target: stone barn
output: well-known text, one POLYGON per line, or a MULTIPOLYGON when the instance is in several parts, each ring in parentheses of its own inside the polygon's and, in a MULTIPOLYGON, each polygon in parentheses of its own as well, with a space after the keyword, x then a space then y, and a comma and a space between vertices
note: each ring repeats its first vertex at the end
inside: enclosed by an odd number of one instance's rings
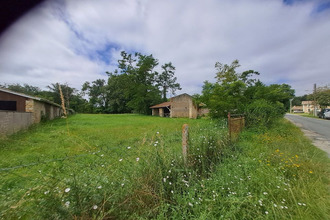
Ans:
POLYGON ((178 117, 195 118, 203 114, 207 114, 208 110, 204 108, 198 108, 193 102, 193 100, 191 96, 185 93, 180 95, 170 98, 170 100, 171 101, 162 103, 150 107, 152 110, 152 116, 169 117, 174 118, 178 117))
POLYGON ((10 134, 22 129, 29 127, 32 123, 39 123, 42 119, 51 120, 62 115, 62 111, 61 106, 57 104, 47 100, 40 98, 31 96, 6 89, 0 88, 0 134, 10 134))

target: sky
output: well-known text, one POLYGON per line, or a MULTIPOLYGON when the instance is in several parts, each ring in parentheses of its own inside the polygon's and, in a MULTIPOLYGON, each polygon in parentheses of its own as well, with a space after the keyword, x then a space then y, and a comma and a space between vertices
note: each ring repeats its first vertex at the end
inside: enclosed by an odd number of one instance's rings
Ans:
POLYGON ((161 64, 172 62, 176 69, 175 74, 182 88, 177 94, 184 93, 193 94, 201 92, 204 80, 215 82, 215 63, 219 62, 229 64, 237 58, 242 66, 237 71, 254 70, 260 72, 259 79, 266 84, 290 84, 296 91, 296 96, 312 92, 314 82, 319 86, 330 85, 330 0, 166 0, 51 0, 43 3, 26 14, 0 35, 0 84, 24 83, 45 89, 49 85, 57 82, 66 84, 80 90, 84 82, 99 79, 107 79, 106 71, 112 72, 116 69, 122 49, 130 53, 139 52, 148 55, 152 54, 161 64))

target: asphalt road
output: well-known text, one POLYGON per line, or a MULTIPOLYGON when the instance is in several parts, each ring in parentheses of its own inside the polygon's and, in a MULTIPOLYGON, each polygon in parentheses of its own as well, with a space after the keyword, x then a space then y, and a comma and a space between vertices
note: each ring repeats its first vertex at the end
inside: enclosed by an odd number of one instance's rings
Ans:
POLYGON ((301 116, 292 114, 286 114, 285 118, 286 118, 299 127, 300 127, 307 137, 308 137, 312 140, 314 145, 327 152, 329 158, 330 156, 330 120, 311 118, 301 116))

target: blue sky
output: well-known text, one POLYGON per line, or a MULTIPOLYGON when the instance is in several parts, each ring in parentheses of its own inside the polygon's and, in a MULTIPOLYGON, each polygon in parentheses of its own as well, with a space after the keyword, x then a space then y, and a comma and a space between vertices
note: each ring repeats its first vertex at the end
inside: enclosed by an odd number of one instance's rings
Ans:
POLYGON ((321 87, 330 83, 330 0, 195 0, 185 1, 171 0, 167 1, 157 0, 94 0, 50 0, 29 12, 0 36, 0 83, 26 83, 44 88, 54 82, 66 83, 79 90, 84 82, 107 78, 106 71, 111 71, 115 69, 122 50, 155 55, 161 65, 171 61, 176 68, 176 75, 183 91, 190 94, 199 93, 204 80, 214 81, 215 71, 214 65, 217 61, 228 64, 237 58, 240 62, 240 71, 251 69, 261 72, 260 79, 267 84, 278 83, 289 83, 296 91, 297 95, 312 92, 314 82, 321 87))

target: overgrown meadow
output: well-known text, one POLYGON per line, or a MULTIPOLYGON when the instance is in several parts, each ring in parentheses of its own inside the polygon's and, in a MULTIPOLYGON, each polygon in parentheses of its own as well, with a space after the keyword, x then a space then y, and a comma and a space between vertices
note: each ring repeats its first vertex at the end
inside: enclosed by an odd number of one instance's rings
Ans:
POLYGON ((329 160, 323 152, 317 149, 303 136, 299 129, 283 120, 278 122, 268 131, 246 131, 242 133, 239 141, 231 144, 227 139, 226 121, 203 119, 196 120, 163 118, 137 115, 81 115, 77 114, 66 119, 59 119, 38 125, 0 141, 0 171, 1 179, 0 210, 2 219, 195 219, 330 219, 329 178, 329 160), (184 164, 181 147, 181 128, 184 123, 189 124, 189 152, 186 164, 184 164))

